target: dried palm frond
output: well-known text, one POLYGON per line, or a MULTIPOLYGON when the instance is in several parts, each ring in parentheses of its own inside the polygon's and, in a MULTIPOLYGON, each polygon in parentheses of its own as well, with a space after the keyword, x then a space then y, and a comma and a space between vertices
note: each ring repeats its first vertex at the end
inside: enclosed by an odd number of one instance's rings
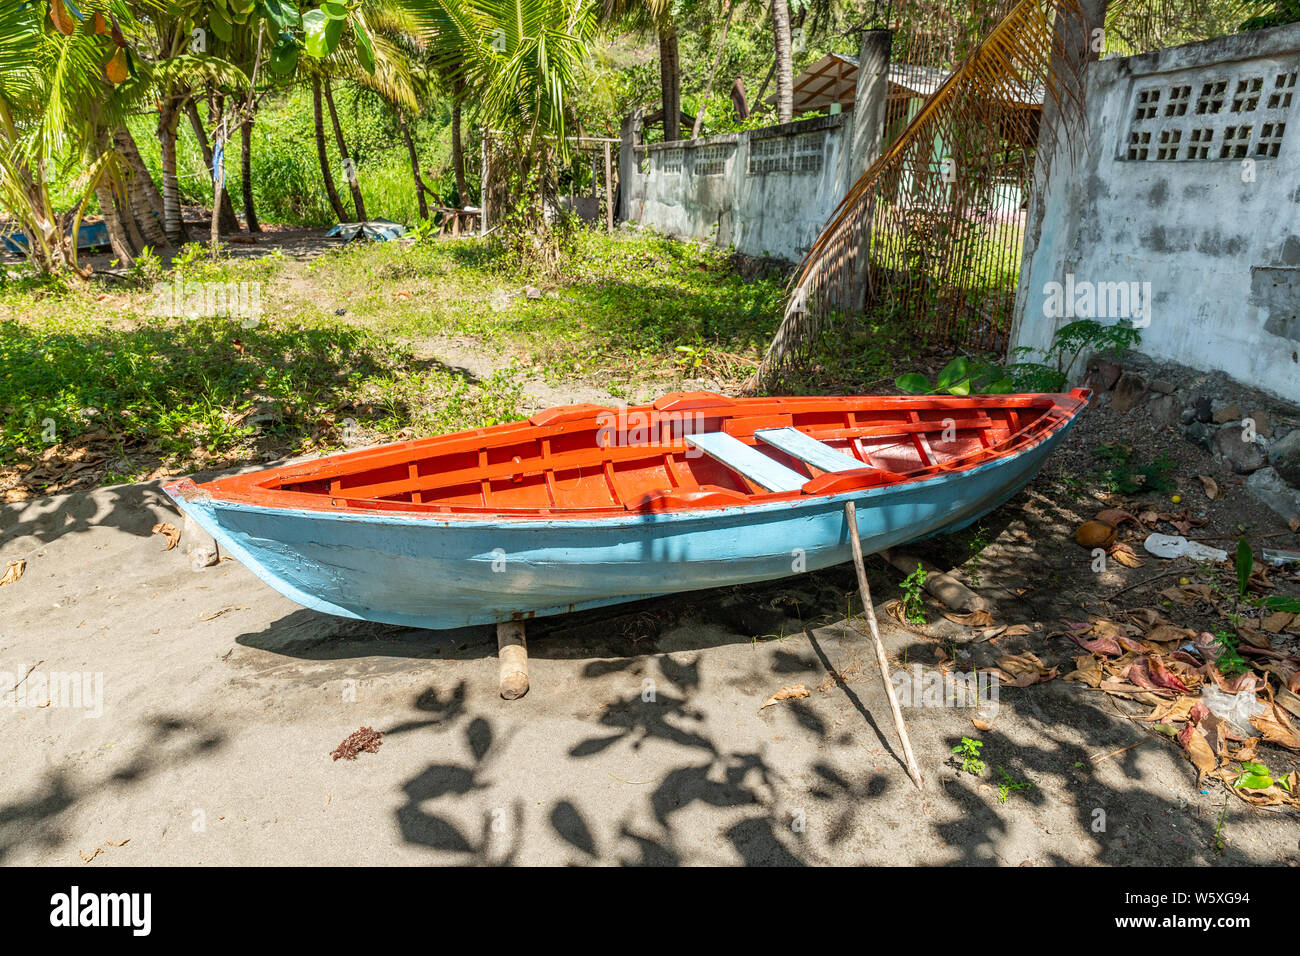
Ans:
POLYGON ((981 311, 980 290, 968 278, 973 269, 987 270, 990 253, 1010 259, 1004 266, 1011 274, 1018 268, 1020 244, 1005 242, 1001 232, 1020 228, 1018 218, 992 216, 994 193, 1009 161, 1023 167, 1035 144, 1044 158, 1053 152, 1050 143, 1038 141, 1041 114, 1060 116, 1060 123, 1043 122, 1044 141, 1057 134, 1072 143, 1083 117, 1081 73, 1090 41, 1078 0, 1019 0, 925 102, 897 140, 889 144, 838 205, 796 273, 782 322, 750 387, 766 385, 780 368, 806 353, 831 320, 860 312, 868 283, 875 300, 888 296, 957 322, 990 326, 964 338, 994 344, 1006 332, 981 311))

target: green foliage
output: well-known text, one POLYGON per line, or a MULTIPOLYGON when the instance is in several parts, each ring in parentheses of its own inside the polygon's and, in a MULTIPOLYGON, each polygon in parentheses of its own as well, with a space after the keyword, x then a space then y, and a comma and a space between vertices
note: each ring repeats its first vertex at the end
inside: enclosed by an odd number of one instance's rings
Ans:
POLYGON ((984 744, 978 740, 963 736, 959 744, 952 748, 952 753, 958 756, 961 761, 960 771, 977 776, 982 775, 987 767, 980 757, 980 753, 984 744))
POLYGON ((1132 446, 1120 442, 1098 446, 1093 453, 1105 462, 1098 475, 1105 489, 1115 494, 1128 495, 1144 492, 1169 493, 1175 486, 1170 476, 1175 464, 1164 452, 1148 464, 1136 461, 1132 446))
POLYGON ((1284 790, 1290 791, 1289 774, 1275 779, 1267 765, 1261 763, 1249 761, 1242 761, 1242 772, 1235 780, 1233 786, 1237 788, 1264 790, 1276 783, 1284 790))
POLYGON ((1239 538, 1237 545, 1235 560, 1236 572, 1238 584, 1238 596, 1240 600, 1245 598, 1250 577, 1253 571, 1254 555, 1249 542, 1244 538, 1239 538))
POLYGON ((1000 765, 996 768, 1001 778, 998 788, 998 802, 1005 804, 1014 792, 1032 788, 1036 785, 1027 779, 1022 781, 1017 780, 1000 765))
POLYGON ((1217 630, 1215 634, 1215 641, 1221 649, 1216 664, 1221 673, 1230 678, 1246 673, 1250 668, 1249 664, 1240 654, 1237 649, 1239 641, 1236 635, 1231 635, 1223 630, 1217 630))
POLYGON ((904 616, 914 624, 926 624, 926 618, 922 593, 927 574, 922 564, 918 563, 917 568, 905 578, 901 585, 904 596, 903 601, 904 616))

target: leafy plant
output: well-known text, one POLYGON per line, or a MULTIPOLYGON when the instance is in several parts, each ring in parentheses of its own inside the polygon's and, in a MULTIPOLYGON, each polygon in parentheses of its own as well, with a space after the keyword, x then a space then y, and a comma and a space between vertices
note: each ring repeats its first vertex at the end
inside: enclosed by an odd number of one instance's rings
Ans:
POLYGON ((1006 803, 1012 793, 1020 790, 1031 789, 1036 785, 1028 780, 1018 781, 1007 772, 1004 767, 998 765, 997 769, 1003 781, 998 785, 998 803, 1006 803))
POLYGON ((922 594, 922 590, 928 574, 919 562, 917 568, 905 578, 901 585, 904 596, 903 601, 903 612, 907 620, 916 624, 926 624, 922 594))
POLYGON ((1226 631, 1220 630, 1215 632, 1215 641, 1222 648, 1215 664, 1223 674, 1230 678, 1244 673, 1249 670, 1249 663, 1238 653, 1238 638, 1234 635, 1229 635, 1226 631))
POLYGON ((921 373, 908 373, 895 378, 895 384, 900 390, 913 394, 930 394, 943 392, 949 394, 963 396, 974 393, 991 394, 1004 394, 1013 391, 1013 381, 1001 367, 985 361, 972 361, 963 356, 957 356, 941 370, 933 384, 921 373))
POLYGON ((979 776, 984 773, 986 766, 980 756, 983 745, 982 741, 963 736, 959 744, 952 748, 952 753, 958 756, 961 760, 960 771, 979 776))
POLYGON ((1289 791, 1290 783, 1286 776, 1278 779, 1274 779, 1268 767, 1262 763, 1242 761, 1243 772, 1233 783, 1234 788, 1256 789, 1260 790, 1267 789, 1275 783, 1289 791))
POLYGON ((1100 472, 1099 477, 1106 489, 1114 493, 1129 495, 1142 491, 1166 493, 1175 487, 1169 477, 1175 463, 1163 453, 1150 463, 1136 464, 1132 447, 1121 443, 1102 444, 1093 453, 1108 463, 1100 472))
POLYGON ((1245 599, 1249 582, 1253 569, 1254 558, 1253 551, 1248 541, 1244 538, 1239 538, 1236 553, 1236 572, 1238 584, 1238 599, 1245 599))

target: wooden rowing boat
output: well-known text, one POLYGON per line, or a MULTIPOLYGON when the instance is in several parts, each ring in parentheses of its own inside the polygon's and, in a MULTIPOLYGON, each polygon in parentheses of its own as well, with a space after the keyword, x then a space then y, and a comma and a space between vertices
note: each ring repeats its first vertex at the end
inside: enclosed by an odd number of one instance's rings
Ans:
POLYGON ((1029 482, 1088 402, 1086 389, 1065 394, 733 399, 707 392, 670 394, 650 405, 616 409, 586 404, 553 408, 516 423, 376 447, 197 484, 187 478, 165 486, 180 507, 269 585, 304 606, 337 615, 419 627, 445 628, 553 614, 684 591, 778 578, 834 565, 850 559, 844 502, 854 500, 863 547, 868 553, 964 527, 1005 502, 1029 482))

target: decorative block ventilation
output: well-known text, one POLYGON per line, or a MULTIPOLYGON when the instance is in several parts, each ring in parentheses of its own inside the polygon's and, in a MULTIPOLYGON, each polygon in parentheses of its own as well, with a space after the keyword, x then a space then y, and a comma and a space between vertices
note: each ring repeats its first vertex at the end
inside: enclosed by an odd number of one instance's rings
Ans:
POLYGON ((725 174, 726 164, 734 152, 734 147, 730 145, 714 145, 697 148, 694 152, 693 165, 693 173, 698 176, 713 176, 725 174))
POLYGON ((679 148, 661 150, 656 153, 659 171, 664 175, 681 174, 683 167, 684 150, 679 148))
POLYGON ((1290 119, 1300 69, 1268 67, 1258 63, 1237 68, 1218 66, 1208 68, 1198 77, 1186 70, 1162 81, 1153 77, 1138 81, 1133 91, 1129 126, 1121 143, 1120 158, 1129 161, 1202 161, 1278 158, 1290 119))
POLYGON ((747 171, 749 175, 759 175, 772 172, 801 173, 818 173, 823 168, 825 147, 825 134, 821 132, 812 132, 785 136, 771 137, 751 140, 748 159, 747 171))

